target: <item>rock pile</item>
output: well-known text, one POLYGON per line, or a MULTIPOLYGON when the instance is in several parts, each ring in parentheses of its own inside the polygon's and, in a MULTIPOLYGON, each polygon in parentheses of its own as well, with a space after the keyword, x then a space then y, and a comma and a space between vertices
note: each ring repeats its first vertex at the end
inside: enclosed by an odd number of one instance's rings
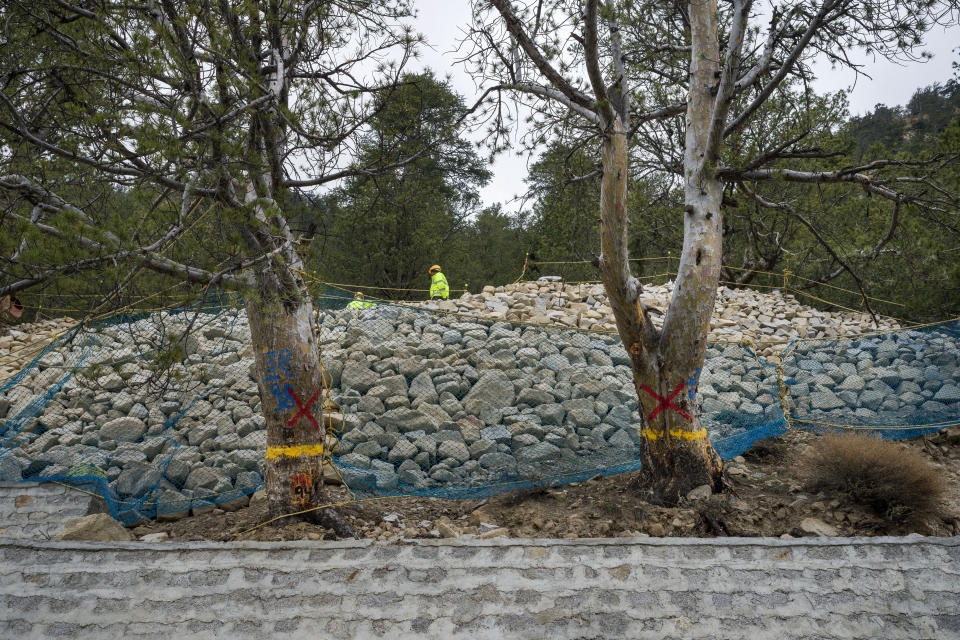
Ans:
MULTIPOLYGON (((881 317, 878 327, 868 314, 851 312, 827 312, 800 304, 793 295, 774 290, 764 293, 752 290, 720 287, 711 324, 711 340, 717 342, 738 343, 746 339, 755 344, 762 344, 761 355, 773 356, 787 343, 798 338, 832 339, 872 332, 894 330, 901 327, 895 320, 881 317)), ((570 328, 616 332, 614 320, 603 286, 596 284, 566 284, 543 279, 536 282, 525 282, 498 287, 486 286, 480 294, 466 294, 455 300, 422 303, 425 308, 474 315, 490 319, 544 325, 555 325, 570 328)), ((660 285, 645 285, 641 299, 647 307, 652 309, 652 319, 658 328, 673 289, 673 281, 660 285)))
POLYGON ((17 325, 5 332, 0 328, 0 383, 26 367, 55 337, 72 328, 76 324, 72 319, 66 317, 55 319, 17 325))
MULTIPOLYGON (((488 487, 517 481, 540 483, 619 465, 622 470, 636 464, 638 406, 627 355, 616 334, 578 331, 562 322, 519 324, 382 304, 366 309, 320 312, 320 345, 335 399, 344 412, 333 416, 340 438, 332 440, 339 471, 354 490, 373 492, 435 491, 445 496, 478 495, 488 487)), ((44 355, 20 383, 0 394, 0 445, 13 448, 0 456, 0 480, 84 475, 100 485, 128 523, 156 514, 170 519, 219 506, 236 509, 261 484, 265 433, 245 313, 232 310, 200 315, 193 333, 165 375, 157 375, 170 353, 167 340, 181 332, 193 315, 165 313, 80 334, 71 342, 44 355)), ((835 342, 805 342, 792 349, 781 370, 791 387, 789 401, 799 415, 843 423, 891 424, 958 416, 960 409, 960 336, 954 326, 835 342)), ((781 418, 778 369, 737 344, 713 344, 700 379, 686 382, 721 453, 724 438, 781 418)), ((545 302, 530 317, 558 318, 552 303, 600 305, 599 301, 570 302, 556 287, 546 298, 523 292, 545 302)), ((507 305, 505 313, 527 313, 507 305)), ((503 300, 496 291, 488 301, 503 300)), ((270 396, 268 412, 278 401, 270 396)))

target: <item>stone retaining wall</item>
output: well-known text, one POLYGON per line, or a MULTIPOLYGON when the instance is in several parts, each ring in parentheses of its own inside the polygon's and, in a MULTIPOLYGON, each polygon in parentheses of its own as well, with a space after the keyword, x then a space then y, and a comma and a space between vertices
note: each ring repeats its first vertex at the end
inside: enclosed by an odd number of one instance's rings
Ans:
POLYGON ((63 485, 51 483, 13 482, 0 482, 0 537, 18 538, 35 540, 50 538, 62 529, 66 521, 99 511, 105 511, 106 504, 102 499, 63 485))
POLYGON ((368 542, 282 543, 97 544, 18 541, 0 538, 0 637, 21 639, 54 637, 143 638, 467 638, 474 639, 741 638, 782 640, 786 638, 960 638, 960 539, 911 538, 803 539, 671 539, 424 541, 406 545, 379 545, 368 542))

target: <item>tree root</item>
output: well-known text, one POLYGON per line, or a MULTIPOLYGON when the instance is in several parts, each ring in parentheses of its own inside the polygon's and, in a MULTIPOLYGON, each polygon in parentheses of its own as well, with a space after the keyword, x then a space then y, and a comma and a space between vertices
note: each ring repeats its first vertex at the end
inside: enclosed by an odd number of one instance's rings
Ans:
POLYGON ((630 483, 629 488, 639 493, 649 503, 660 506, 675 507, 692 489, 705 484, 710 485, 714 493, 722 493, 731 487, 719 458, 710 446, 706 456, 702 456, 693 451, 681 448, 674 449, 666 455, 655 456, 648 450, 641 453, 643 464, 641 473, 630 483))
POLYGON ((336 509, 332 508, 319 509, 306 514, 311 522, 332 530, 338 538, 348 538, 359 539, 359 537, 349 524, 348 524, 336 509))

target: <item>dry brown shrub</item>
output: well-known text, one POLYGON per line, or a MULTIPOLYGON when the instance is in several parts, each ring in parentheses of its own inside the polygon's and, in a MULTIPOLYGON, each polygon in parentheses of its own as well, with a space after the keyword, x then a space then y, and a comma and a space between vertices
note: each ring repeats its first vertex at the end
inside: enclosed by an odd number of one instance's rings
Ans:
POLYGON ((854 433, 836 434, 831 433, 820 438, 806 457, 804 469, 808 491, 832 491, 844 494, 853 502, 869 507, 880 516, 900 520, 915 516, 933 515, 937 512, 944 488, 940 475, 920 454, 908 447, 874 437, 854 433))

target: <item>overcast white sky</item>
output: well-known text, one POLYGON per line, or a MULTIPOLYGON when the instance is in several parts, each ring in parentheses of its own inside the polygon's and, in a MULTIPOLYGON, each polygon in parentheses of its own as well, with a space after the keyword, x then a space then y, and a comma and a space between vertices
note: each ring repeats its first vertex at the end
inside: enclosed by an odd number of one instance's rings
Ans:
MULTIPOLYGON (((881 102, 890 106, 905 104, 917 88, 949 79, 952 75, 951 63, 960 59, 957 53, 952 51, 960 40, 960 33, 956 28, 949 33, 939 28, 928 34, 924 49, 934 55, 930 62, 899 65, 882 60, 860 59, 872 80, 861 77, 854 85, 854 75, 848 71, 831 69, 827 63, 817 69, 819 79, 816 87, 821 91, 848 90, 851 114, 862 114, 881 102)), ((455 61, 458 56, 453 52, 461 37, 461 29, 470 19, 468 0, 416 0, 418 15, 414 23, 415 29, 426 37, 428 46, 422 48, 421 57, 412 65, 412 69, 432 68, 438 76, 450 76, 454 88, 470 104, 477 94, 474 82, 455 61)), ((509 202, 525 191, 524 179, 527 173, 527 158, 508 152, 498 157, 493 166, 493 179, 481 192, 485 204, 504 203, 507 210, 515 210, 520 202, 509 202)))

